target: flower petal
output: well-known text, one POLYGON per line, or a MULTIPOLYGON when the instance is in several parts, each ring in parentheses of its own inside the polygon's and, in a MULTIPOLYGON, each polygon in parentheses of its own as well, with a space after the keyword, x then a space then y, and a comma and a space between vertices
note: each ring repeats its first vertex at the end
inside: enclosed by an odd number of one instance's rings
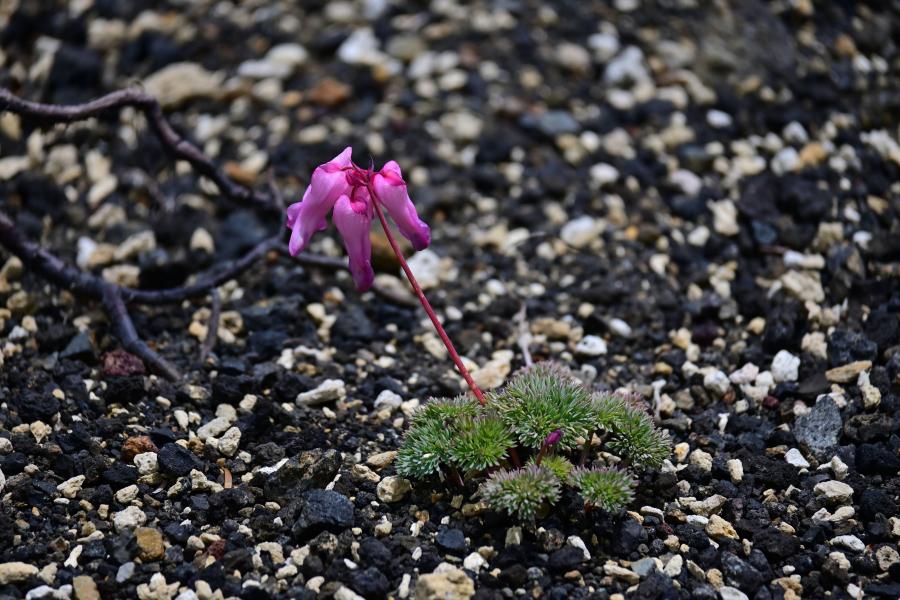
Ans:
POLYGON ((385 207, 396 224, 402 235, 408 239, 416 250, 421 250, 427 247, 430 243, 431 238, 430 229, 418 216, 417 212, 408 194, 407 187, 402 177, 399 165, 394 161, 389 161, 373 178, 373 186, 378 198, 385 207))
POLYGON ((342 238, 349 257, 349 267, 358 291, 365 291, 372 287, 374 280, 374 273, 371 263, 371 245, 370 232, 371 216, 368 209, 368 202, 352 202, 348 196, 342 195, 337 201, 334 207, 333 221, 342 238))
POLYGON ((347 147, 343 152, 329 162, 319 166, 314 170, 310 184, 307 188, 301 201, 290 205, 287 210, 287 227, 292 229, 289 251, 293 256, 304 249, 314 233, 326 227, 326 217, 340 195, 349 192, 349 186, 343 169, 351 164, 352 147, 347 147))
POLYGON ((331 160, 319 167, 329 171, 336 171, 347 167, 352 164, 352 147, 348 146, 338 155, 331 160))

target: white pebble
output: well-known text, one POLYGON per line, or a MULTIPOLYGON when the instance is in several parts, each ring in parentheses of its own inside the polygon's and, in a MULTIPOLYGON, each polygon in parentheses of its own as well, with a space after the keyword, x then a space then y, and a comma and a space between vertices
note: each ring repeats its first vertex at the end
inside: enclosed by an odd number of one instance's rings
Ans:
POLYGON ((582 216, 569 221, 562 228, 560 234, 562 241, 576 248, 583 248, 599 237, 601 230, 600 224, 592 217, 588 216, 582 216))
POLYGON ((842 547, 855 552, 863 552, 865 549, 865 545, 857 536, 851 535, 841 535, 833 538, 829 541, 829 545, 842 547))
POLYGON ((721 371, 717 369, 710 369, 706 374, 703 381, 704 387, 719 396, 723 396, 730 388, 730 383, 728 377, 721 371))
POLYGON ((731 126, 733 121, 731 116, 729 114, 719 110, 712 109, 707 112, 707 123, 714 128, 726 128, 731 126))
POLYGON ((295 401, 298 405, 315 405, 338 400, 344 398, 346 394, 345 384, 343 380, 337 379, 326 379, 315 389, 300 393, 297 397, 295 401))
POLYGON ((390 390, 382 390, 376 398, 374 405, 376 408, 385 407, 392 409, 399 408, 403 401, 401 396, 390 390))
POLYGON ((613 318, 608 322, 609 329, 615 334, 627 338, 632 335, 632 329, 628 323, 621 319, 617 318, 613 318))
POLYGON ((588 335, 581 339, 577 344, 575 348, 576 354, 587 356, 599 356, 607 354, 608 349, 605 340, 598 336, 592 335, 588 335))
POLYGON ((775 356, 772 362, 771 368, 771 372, 775 382, 782 382, 797 381, 798 377, 798 371, 800 364, 800 358, 785 350, 781 350, 775 356))
POLYGON ((803 456, 799 450, 795 448, 790 448, 785 454, 785 459, 788 464, 798 468, 809 468, 810 464, 803 456))

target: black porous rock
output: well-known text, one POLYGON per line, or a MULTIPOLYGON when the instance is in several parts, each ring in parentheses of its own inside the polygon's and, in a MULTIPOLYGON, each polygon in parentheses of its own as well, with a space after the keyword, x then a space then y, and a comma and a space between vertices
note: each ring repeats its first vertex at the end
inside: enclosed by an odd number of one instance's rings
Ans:
POLYGON ((198 469, 202 469, 203 465, 202 461, 193 453, 182 446, 175 443, 167 443, 160 448, 158 454, 158 463, 161 471, 179 477, 187 475, 193 470, 198 469))
POLYGON ((301 506, 299 516, 293 526, 292 531, 296 539, 305 539, 323 530, 338 533, 352 526, 355 512, 352 504, 347 497, 337 492, 329 490, 309 490, 302 495, 301 506))

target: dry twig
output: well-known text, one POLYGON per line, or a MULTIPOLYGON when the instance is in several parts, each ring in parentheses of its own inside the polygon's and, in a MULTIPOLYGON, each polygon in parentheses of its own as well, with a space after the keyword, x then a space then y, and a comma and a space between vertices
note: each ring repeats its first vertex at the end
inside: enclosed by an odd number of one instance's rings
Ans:
MULTIPOLYGON (((91 273, 74 268, 35 242, 26 238, 9 215, 0 210, 0 244, 21 259, 23 264, 45 279, 77 295, 102 302, 115 332, 125 350, 139 357, 153 370, 172 380, 179 380, 181 376, 177 368, 140 339, 128 311, 128 303, 150 305, 172 304, 205 295, 213 290, 213 320, 210 325, 210 333, 201 350, 201 358, 205 360, 215 342, 217 319, 217 287, 241 274, 272 250, 288 254, 280 232, 262 241, 240 258, 221 268, 199 275, 188 285, 157 290, 142 290, 111 283, 91 273)), ((223 195, 233 200, 267 212, 282 214, 284 202, 270 175, 269 184, 272 194, 264 194, 242 186, 229 179, 219 167, 193 144, 175 132, 163 115, 162 110, 155 98, 139 89, 120 90, 82 104, 62 106, 32 102, 19 98, 6 89, 0 88, 0 112, 8 111, 49 123, 69 123, 94 117, 111 110, 131 106, 145 114, 153 132, 172 158, 188 161, 197 172, 213 181, 223 195)), ((346 262, 336 258, 303 253, 294 259, 302 265, 347 270, 346 262)), ((375 289, 390 299, 394 296, 387 291, 375 289)))

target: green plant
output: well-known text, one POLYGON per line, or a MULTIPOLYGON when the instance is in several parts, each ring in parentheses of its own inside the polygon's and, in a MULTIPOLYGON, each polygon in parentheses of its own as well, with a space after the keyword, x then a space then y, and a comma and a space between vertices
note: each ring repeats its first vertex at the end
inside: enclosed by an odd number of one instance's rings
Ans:
POLYGON ((552 471, 535 465, 530 465, 521 469, 498 471, 490 475, 480 488, 479 493, 490 505, 530 520, 545 503, 555 503, 559 498, 561 486, 560 481, 552 471))
POLYGON ((504 390, 491 396, 489 400, 514 433, 519 443, 528 448, 539 449, 550 434, 558 430, 562 430, 562 438, 559 442, 560 448, 570 449, 577 445, 577 439, 588 434, 594 425, 590 392, 567 369, 548 363, 538 363, 511 380, 504 390))
POLYGON ((577 468, 570 473, 570 482, 580 493, 587 504, 611 511, 617 510, 621 507, 627 505, 633 498, 633 489, 636 483, 633 477, 621 469, 605 468, 577 468))
POLYGON ((477 493, 494 508, 505 511, 522 519, 533 519, 542 507, 556 503, 565 485, 580 492, 586 507, 596 507, 611 512, 620 510, 633 500, 636 481, 627 468, 659 468, 672 451, 669 435, 655 426, 640 397, 630 394, 599 392, 593 393, 568 370, 558 365, 539 363, 517 373, 505 388, 489 394, 487 403, 483 405, 466 396, 431 400, 414 414, 395 462, 399 475, 418 479, 438 475, 462 483, 462 474, 475 479, 484 479, 477 493), (617 454, 620 468, 584 466, 599 461, 604 450, 617 454))
MULTIPOLYGON (((564 456, 556 454, 544 456, 539 466, 550 471, 556 476, 559 481, 564 482, 568 481, 570 473, 575 469, 575 465, 570 460, 564 456)), ((537 455, 529 461, 529 464, 536 464, 537 455)))
POLYGON ((512 437, 504 422, 495 416, 486 415, 466 418, 456 425, 457 438, 451 441, 449 453, 451 460, 461 468, 467 471, 480 471, 493 467, 497 467, 506 457, 509 449, 513 443, 512 437))

